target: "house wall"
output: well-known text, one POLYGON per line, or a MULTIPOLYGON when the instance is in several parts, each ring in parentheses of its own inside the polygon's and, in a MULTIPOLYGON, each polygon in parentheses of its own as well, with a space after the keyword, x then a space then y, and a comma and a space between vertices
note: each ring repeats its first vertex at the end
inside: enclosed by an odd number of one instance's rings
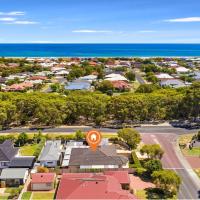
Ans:
POLYGON ((0 162, 0 169, 7 168, 9 167, 10 163, 11 162, 0 162))
POLYGON ((54 183, 32 183, 31 186, 31 190, 34 191, 47 191, 55 189, 54 188, 54 183))

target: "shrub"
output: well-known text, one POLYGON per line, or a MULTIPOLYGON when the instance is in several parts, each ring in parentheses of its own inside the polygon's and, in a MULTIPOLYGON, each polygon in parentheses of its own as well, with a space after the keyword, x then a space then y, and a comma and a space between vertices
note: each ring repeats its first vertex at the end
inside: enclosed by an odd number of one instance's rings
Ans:
POLYGON ((131 156, 134 163, 134 168, 142 168, 142 166, 139 159, 138 158, 135 152, 136 151, 132 151, 131 156))
POLYGON ((48 173, 49 171, 49 169, 45 167, 41 166, 38 166, 37 168, 37 172, 40 173, 48 173))
POLYGON ((160 160, 151 160, 147 161, 144 165, 144 166, 150 174, 154 172, 155 171, 163 170, 162 169, 162 164, 160 160))
POLYGON ((42 138, 34 154, 34 155, 37 159, 42 149, 45 144, 46 139, 44 138, 42 138))
POLYGON ((137 168, 136 170, 136 174, 139 176, 142 176, 146 171, 146 169, 142 167, 141 168, 137 168))

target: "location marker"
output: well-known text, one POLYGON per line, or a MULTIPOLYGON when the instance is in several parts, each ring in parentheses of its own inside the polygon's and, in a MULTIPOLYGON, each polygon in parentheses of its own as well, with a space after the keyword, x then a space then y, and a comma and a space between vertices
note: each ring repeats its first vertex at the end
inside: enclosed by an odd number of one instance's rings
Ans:
POLYGON ((101 136, 100 132, 99 132, 95 130, 93 130, 89 131, 86 135, 86 139, 91 149, 95 151, 97 148, 97 147, 101 141, 102 136, 101 136))

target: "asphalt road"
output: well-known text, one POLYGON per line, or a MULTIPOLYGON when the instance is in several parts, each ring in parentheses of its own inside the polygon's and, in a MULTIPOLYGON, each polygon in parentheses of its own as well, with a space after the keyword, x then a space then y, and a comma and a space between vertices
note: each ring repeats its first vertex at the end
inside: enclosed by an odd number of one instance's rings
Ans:
MULTIPOLYGON (((161 145, 165 152, 162 161, 164 168, 173 170, 177 172, 181 176, 182 182, 179 192, 178 199, 198 199, 200 191, 200 183, 198 186, 196 183, 190 172, 189 172, 187 167, 185 167, 181 161, 182 158, 177 156, 175 146, 175 142, 178 136, 178 135, 197 132, 199 130, 188 130, 179 128, 175 128, 170 126, 147 126, 141 127, 136 128, 142 135, 143 141, 148 144, 149 143, 157 143, 161 145)), ((77 130, 88 131, 94 129, 91 127, 59 127, 57 128, 45 129, 41 131, 44 133, 57 133, 68 134, 76 131, 77 130)), ((24 132, 31 133, 38 132, 38 130, 32 130, 28 128, 15 128, 7 130, 0 131, 0 133, 17 133, 24 132)), ((117 129, 102 128, 100 131, 110 134, 113 134, 117 132, 117 129)))
POLYGON ((133 73, 135 73, 135 77, 137 81, 141 84, 145 84, 146 82, 145 81, 139 73, 135 72, 133 73))
POLYGON ((185 167, 184 162, 181 161, 184 159, 182 155, 181 154, 179 158, 178 156, 175 147, 176 143, 177 135, 173 134, 164 134, 166 135, 160 134, 142 134, 142 138, 144 143, 150 144, 154 144, 156 143, 161 145, 165 152, 163 157, 162 160, 163 168, 168 169, 175 170, 177 174, 178 173, 182 180, 182 183, 179 190, 178 198, 181 199, 196 199, 200 198, 199 194, 200 190, 200 179, 198 182, 193 176, 193 171, 190 167, 190 170, 186 165, 185 167))
MULTIPOLYGON (((172 133, 178 135, 190 133, 195 133, 199 130, 189 130, 180 128, 176 128, 169 126, 146 126, 144 127, 137 127, 136 130, 137 130, 141 133, 145 133, 150 134, 148 133, 159 134, 167 134, 172 133)), ((103 128, 99 129, 91 127, 82 127, 76 126, 78 127, 73 126, 75 127, 60 127, 43 129, 42 132, 45 133, 72 133, 76 131, 77 130, 88 131, 92 129, 96 129, 101 131, 102 132, 108 133, 110 134, 115 133, 119 130, 117 129, 103 128)), ((36 129, 32 129, 21 127, 23 128, 18 127, 20 128, 14 128, 6 130, 0 131, 0 133, 22 133, 20 132, 33 133, 38 132, 38 130, 36 129)))

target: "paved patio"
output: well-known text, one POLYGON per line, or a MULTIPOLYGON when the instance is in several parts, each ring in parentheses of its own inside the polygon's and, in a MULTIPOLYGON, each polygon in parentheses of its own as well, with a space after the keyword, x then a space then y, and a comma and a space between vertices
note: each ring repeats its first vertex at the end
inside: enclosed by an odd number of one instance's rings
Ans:
POLYGON ((129 175, 130 177, 130 182, 131 180, 130 187, 137 190, 142 190, 148 188, 154 188, 155 186, 153 183, 144 181, 140 178, 131 174, 129 175))

